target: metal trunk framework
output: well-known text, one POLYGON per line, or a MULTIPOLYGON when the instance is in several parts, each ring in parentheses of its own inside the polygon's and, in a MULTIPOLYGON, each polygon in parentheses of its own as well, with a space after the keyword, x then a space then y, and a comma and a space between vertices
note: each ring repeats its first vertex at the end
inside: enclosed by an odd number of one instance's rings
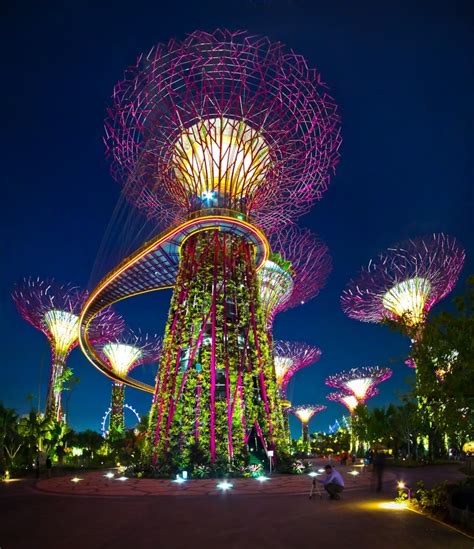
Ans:
POLYGON ((186 454, 186 448, 196 444, 207 454, 213 463, 217 455, 230 461, 237 457, 241 458, 252 429, 257 431, 265 448, 283 450, 283 422, 273 370, 271 354, 267 339, 256 274, 253 245, 244 238, 215 230, 191 236, 185 243, 182 250, 182 260, 178 273, 176 290, 173 296, 166 330, 162 357, 151 414, 150 429, 154 460, 164 458, 169 451, 177 451, 186 454))

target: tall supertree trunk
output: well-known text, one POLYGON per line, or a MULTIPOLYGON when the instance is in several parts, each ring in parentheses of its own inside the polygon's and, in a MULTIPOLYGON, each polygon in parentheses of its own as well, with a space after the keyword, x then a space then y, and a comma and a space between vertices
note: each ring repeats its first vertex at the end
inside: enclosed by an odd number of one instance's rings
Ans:
POLYGON ((302 437, 303 443, 306 447, 307 446, 309 439, 309 430, 308 423, 302 423, 302 437))
POLYGON ((62 401, 62 390, 63 386, 62 379, 65 369, 66 356, 54 352, 50 373, 46 402, 45 416, 60 422, 63 418, 62 401))
POLYGON ((230 461, 242 459, 246 453, 246 444, 252 428, 256 429, 265 447, 282 451, 286 448, 283 421, 277 390, 271 353, 261 307, 252 246, 243 238, 215 230, 192 235, 181 248, 181 261, 166 328, 162 354, 150 419, 149 441, 153 460, 165 459, 168 453, 180 454, 185 461, 191 446, 197 444, 213 464, 217 459, 230 461))
POLYGON ((111 405, 111 409, 109 427, 109 436, 115 436, 123 434, 125 429, 124 408, 124 404, 125 388, 124 384, 118 382, 114 382, 112 388, 111 405))

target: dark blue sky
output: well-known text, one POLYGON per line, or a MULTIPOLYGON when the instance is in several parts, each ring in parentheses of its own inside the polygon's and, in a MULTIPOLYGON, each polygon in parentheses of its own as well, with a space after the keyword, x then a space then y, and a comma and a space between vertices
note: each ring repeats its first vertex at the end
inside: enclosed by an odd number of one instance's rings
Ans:
MULTIPOLYGON (((384 405, 406 389, 405 379, 413 374, 402 362, 409 341, 381 326, 364 324, 345 318, 339 307, 339 294, 350 277, 377 252, 400 240, 439 230, 455 236, 465 246, 469 256, 455 293, 460 291, 468 274, 474 272, 473 192, 474 28, 471 1, 321 2, 308 0, 203 2, 136 2, 84 2, 15 2, 3 8, 2 111, 3 180, 1 333, 2 347, 0 400, 24 413, 28 408, 27 393, 37 393, 40 381, 43 403, 49 365, 47 340, 19 317, 10 299, 12 285, 26 275, 50 276, 89 287, 120 254, 113 242, 123 237, 130 243, 142 222, 137 212, 133 222, 119 198, 120 187, 110 178, 102 144, 102 123, 113 85, 139 53, 155 44, 197 29, 212 30, 220 26, 266 35, 285 43, 319 69, 338 103, 343 120, 342 162, 323 199, 299 223, 318 233, 329 246, 335 266, 327 286, 313 302, 276 317, 275 337, 309 342, 320 346, 324 354, 318 364, 295 375, 288 392, 295 403, 327 403, 328 410, 313 420, 310 429, 325 428, 344 411, 338 404, 325 402, 324 377, 340 370, 363 365, 392 365, 394 374, 370 405, 384 405), (97 254, 102 243, 107 260, 97 254)), ((75 429, 96 428, 110 401, 110 382, 93 369, 76 348, 69 362, 82 381, 66 400, 69 419, 75 429)), ((162 332, 170 294, 164 293, 138 297, 119 307, 132 327, 162 332)), ((128 388, 126 400, 144 414, 148 412, 151 397, 128 388)), ((139 376, 151 381, 152 369, 148 366, 139 376)))

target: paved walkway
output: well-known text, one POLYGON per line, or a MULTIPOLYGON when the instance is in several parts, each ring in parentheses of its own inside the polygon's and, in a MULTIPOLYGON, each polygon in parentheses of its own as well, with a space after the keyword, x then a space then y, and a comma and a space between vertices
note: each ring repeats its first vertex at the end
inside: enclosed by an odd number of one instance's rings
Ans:
MULTIPOLYGON (((385 493, 379 497, 359 485, 345 491, 341 501, 330 501, 326 498, 309 501, 307 496, 308 478, 290 477, 299 482, 306 482, 304 494, 298 495, 272 493, 268 483, 268 494, 242 494, 237 487, 231 492, 191 497, 112 496, 94 495, 71 496, 43 492, 36 489, 32 480, 0 485, 0 548, 5 549, 57 549, 83 547, 90 549, 169 549, 308 549, 332 547, 336 549, 396 549, 408 547, 414 549, 473 549, 474 540, 411 511, 391 507, 393 500, 392 479, 385 486, 385 493)), ((129 481, 110 481, 112 486, 125 486, 129 481)), ((59 478, 41 482, 51 486, 59 478)), ((210 481, 202 481, 202 487, 210 481)))
MULTIPOLYGON (((65 495, 110 496, 213 496, 220 494, 223 490, 218 487, 221 479, 189 480, 181 484, 170 480, 156 479, 139 479, 122 477, 116 470, 112 470, 107 473, 114 476, 109 478, 106 471, 66 476, 42 480, 36 484, 36 488, 42 492, 65 495)), ((240 478, 227 480, 232 486, 227 489, 234 494, 250 496, 265 495, 269 496, 296 495, 308 494, 311 487, 311 477, 304 475, 273 475, 265 481, 260 481, 254 478, 240 478)), ((369 490, 373 481, 371 473, 364 472, 361 468, 343 467, 338 467, 345 480, 345 492, 356 490, 369 490)), ((396 486, 396 478, 394 473, 387 473, 384 480, 395 492, 396 486)), ((319 472, 317 478, 321 479, 325 476, 325 472, 319 472)))

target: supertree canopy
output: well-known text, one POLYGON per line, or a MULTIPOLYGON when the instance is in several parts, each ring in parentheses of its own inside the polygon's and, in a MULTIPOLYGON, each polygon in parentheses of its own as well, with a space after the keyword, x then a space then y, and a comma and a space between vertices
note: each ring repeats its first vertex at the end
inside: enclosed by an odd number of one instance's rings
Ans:
POLYGON ((308 426, 309 422, 315 414, 325 410, 327 406, 321 405, 298 405, 298 406, 290 408, 290 412, 294 414, 302 423, 302 435, 303 443, 307 444, 309 440, 309 433, 308 426))
POLYGON ((465 253, 454 238, 439 233, 408 241, 390 248, 381 254, 365 268, 348 284, 341 297, 342 308, 349 317, 366 322, 380 322, 387 318, 400 321, 411 328, 415 328, 423 323, 426 315, 430 309, 453 289, 457 281, 465 259, 465 253))
MULTIPOLYGON (((46 416, 57 419, 62 419, 61 395, 64 381, 68 378, 66 364, 68 355, 78 344, 79 313, 88 294, 69 284, 59 284, 51 279, 45 280, 28 278, 15 288, 12 297, 21 315, 31 324, 46 335, 50 343, 52 351, 52 361, 46 403, 46 416)), ((120 334, 124 327, 123 319, 110 309, 103 309, 90 324, 89 337, 96 344, 120 334)))
MULTIPOLYGON (((306 211, 323 194, 337 161, 340 138, 337 109, 315 70, 308 69, 306 60, 263 38, 219 30, 213 33, 194 32, 182 42, 173 41, 155 47, 126 72, 125 79, 116 85, 106 124, 106 143, 114 177, 123 182, 125 196, 165 230, 127 259, 101 282, 85 305, 81 318, 81 344, 91 362, 104 372, 104 365, 88 339, 88 326, 97 311, 113 302, 141 292, 174 286, 150 417, 149 448, 154 464, 169 463, 169 455, 180 455, 181 465, 189 458, 192 447, 199 446, 212 463, 218 458, 230 461, 246 459, 246 443, 255 432, 264 448, 284 452, 287 446, 272 356, 261 302, 257 272, 268 257, 269 244, 263 232, 278 230, 306 211)), ((149 389, 128 378, 127 382, 143 389, 149 389)))
MULTIPOLYGON (((147 334, 135 334, 132 330, 128 330, 120 336, 97 346, 104 361, 108 366, 119 377, 124 378, 128 375, 130 371, 142 364, 159 360, 162 344, 162 339, 156 336, 150 336, 147 334)), ((122 434, 125 428, 124 413, 124 409, 125 387, 124 383, 115 379, 112 386, 111 409, 109 427, 109 435, 116 436, 122 434)))
POLYGON ((136 66, 128 69, 125 79, 114 88, 114 101, 106 121, 106 142, 114 176, 124 182, 129 199, 158 222, 168 225, 182 220, 192 212, 214 208, 223 208, 240 212, 265 229, 281 227, 307 210, 312 201, 319 199, 327 186, 330 172, 337 164, 340 141, 339 122, 335 104, 315 70, 309 69, 303 57, 286 51, 280 43, 271 43, 266 38, 250 36, 246 33, 218 30, 213 33, 195 31, 182 42, 171 41, 166 45, 159 45, 139 57, 136 66))
POLYGON ((359 403, 365 403, 367 399, 375 395, 376 386, 387 379, 391 377, 392 373, 391 369, 384 367, 368 367, 354 368, 329 377, 325 381, 326 385, 342 390, 347 394, 355 397, 359 403))
POLYGON ((269 332, 277 313, 302 304, 316 296, 324 285, 332 267, 332 261, 329 255, 327 246, 307 229, 300 229, 295 226, 289 226, 271 235, 270 242, 272 253, 270 257, 259 272, 260 291, 263 308, 269 332))
POLYGON ((356 407, 360 404, 365 402, 369 398, 378 394, 379 390, 373 387, 365 396, 365 400, 360 400, 353 394, 349 394, 346 392, 334 392, 329 394, 326 398, 330 401, 338 402, 344 405, 349 411, 351 415, 352 415, 356 407))
POLYGON ((286 391, 289 382, 294 373, 301 369, 311 365, 318 361, 321 355, 320 348, 303 343, 278 340, 274 344, 274 355, 276 379, 280 395, 282 399, 286 399, 286 391))

